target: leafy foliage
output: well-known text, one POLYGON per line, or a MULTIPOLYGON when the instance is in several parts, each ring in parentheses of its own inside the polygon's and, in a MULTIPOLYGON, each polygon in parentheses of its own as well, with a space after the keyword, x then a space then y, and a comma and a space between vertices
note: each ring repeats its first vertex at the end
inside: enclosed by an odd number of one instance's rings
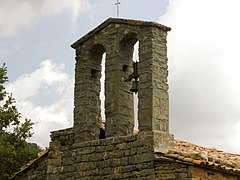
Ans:
POLYGON ((30 119, 26 119, 21 124, 21 115, 18 111, 15 104, 15 100, 12 96, 12 94, 8 94, 5 89, 4 85, 8 80, 7 73, 7 69, 4 63, 0 70, 0 179, 7 179, 15 172, 20 170, 20 167, 24 165, 30 160, 37 157, 37 154, 40 150, 40 148, 34 148, 26 142, 26 139, 32 136, 33 134, 31 130, 34 123, 30 119))

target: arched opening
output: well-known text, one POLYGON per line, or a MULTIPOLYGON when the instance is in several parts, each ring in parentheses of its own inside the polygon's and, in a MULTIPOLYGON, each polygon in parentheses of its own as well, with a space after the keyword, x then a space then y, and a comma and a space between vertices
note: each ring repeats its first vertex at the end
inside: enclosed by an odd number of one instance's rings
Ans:
POLYGON ((96 79, 97 86, 98 85, 100 85, 97 81, 99 80, 100 83, 101 72, 102 66, 101 67, 103 56, 104 52, 105 54, 105 49, 102 45, 98 44, 96 44, 90 49, 89 56, 90 61, 89 63, 91 70, 91 77, 95 79, 96 79))
POLYGON ((97 109, 96 114, 96 119, 98 124, 99 130, 99 138, 101 139, 105 138, 104 124, 105 122, 105 70, 106 54, 105 49, 102 45, 98 44, 97 44, 93 46, 90 51, 90 58, 91 76, 93 83, 94 81, 95 86, 92 86, 94 91, 96 95, 97 96, 95 100, 96 102, 96 107, 93 103, 93 108, 97 109))
POLYGON ((105 70, 106 56, 106 52, 104 52, 102 56, 101 68, 101 72, 100 85, 101 85, 100 92, 101 111, 101 115, 102 123, 100 127, 100 132, 99 139, 104 139, 106 138, 105 131, 105 123, 106 119, 105 110, 105 70))
POLYGON ((101 117, 103 122, 105 122, 106 118, 105 111, 105 68, 106 58, 106 54, 105 52, 102 56, 101 69, 101 76, 100 80, 101 86, 100 94, 101 108, 101 117))
MULTIPOLYGON (((137 91, 133 93, 134 109, 134 130, 137 130, 138 132, 138 89, 137 91)), ((134 45, 133 60, 134 63, 138 63, 139 61, 139 41, 137 41, 134 45)), ((133 81, 139 81, 139 78, 137 78, 133 81)))
POLYGON ((133 116, 132 114, 133 122, 132 133, 134 130, 138 130, 138 80, 139 82, 138 74, 138 70, 139 54, 138 50, 139 46, 139 42, 137 38, 137 34, 135 33, 127 33, 121 41, 121 51, 124 59, 123 61, 124 63, 122 69, 125 74, 125 81, 130 84, 130 88, 128 89, 132 94, 131 102, 132 106, 130 109, 132 108, 133 116))

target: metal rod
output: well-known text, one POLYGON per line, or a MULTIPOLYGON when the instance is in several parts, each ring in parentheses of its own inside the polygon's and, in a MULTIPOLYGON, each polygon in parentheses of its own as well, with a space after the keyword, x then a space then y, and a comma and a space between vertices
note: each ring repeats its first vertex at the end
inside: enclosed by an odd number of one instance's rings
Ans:
POLYGON ((117 19, 119 16, 119 9, 120 1, 118 0, 117 1, 115 4, 117 7, 117 19))

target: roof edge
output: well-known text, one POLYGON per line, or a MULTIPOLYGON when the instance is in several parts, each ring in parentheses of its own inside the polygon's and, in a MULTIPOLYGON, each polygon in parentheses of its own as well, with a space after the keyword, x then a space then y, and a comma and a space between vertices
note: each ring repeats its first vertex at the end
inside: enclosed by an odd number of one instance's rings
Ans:
POLYGON ((110 24, 114 23, 119 24, 125 24, 139 26, 149 26, 156 27, 162 29, 166 31, 170 31, 171 29, 171 28, 164 25, 160 24, 156 22, 150 21, 137 20, 129 19, 111 18, 109 18, 95 28, 79 39, 70 46, 75 49, 78 45, 83 43, 93 36, 96 33, 100 31, 106 27, 110 24))
POLYGON ((21 168, 19 171, 14 174, 12 175, 14 176, 10 177, 10 179, 14 179, 15 178, 19 175, 26 172, 33 166, 38 163, 46 157, 47 157, 49 150, 50 149, 48 149, 44 150, 42 153, 41 151, 41 155, 36 158, 32 160, 27 164, 22 167, 21 168))
POLYGON ((227 167, 226 165, 222 165, 210 162, 206 162, 195 159, 196 160, 190 160, 190 158, 177 157, 171 156, 167 154, 164 154, 159 152, 155 152, 155 160, 158 161, 167 161, 174 162, 172 161, 179 162, 190 165, 195 166, 206 168, 219 171, 225 173, 227 172, 228 173, 232 175, 239 176, 240 174, 240 173, 239 169, 227 167))

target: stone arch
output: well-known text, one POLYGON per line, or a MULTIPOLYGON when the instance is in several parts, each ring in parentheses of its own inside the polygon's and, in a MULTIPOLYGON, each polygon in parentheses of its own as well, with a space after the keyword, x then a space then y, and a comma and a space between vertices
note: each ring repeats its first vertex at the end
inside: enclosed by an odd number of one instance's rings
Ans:
POLYGON ((120 47, 122 51, 122 52, 126 52, 127 49, 134 46, 134 45, 138 40, 137 34, 133 32, 128 32, 130 33, 125 34, 122 39, 121 39, 119 43, 120 43, 120 47))
MULTIPOLYGON (((137 34, 133 32, 128 32, 130 33, 125 34, 119 42, 120 53, 121 55, 122 70, 124 74, 123 74, 125 81, 131 85, 133 85, 129 82, 132 80, 128 78, 130 77, 133 72, 133 58, 134 46, 138 40, 137 35, 137 34)), ((131 89, 131 86, 130 87, 131 89)))
POLYGON ((99 44, 94 44, 89 50, 89 54, 88 63, 91 68, 91 77, 96 79, 96 83, 97 83, 97 79, 98 81, 101 75, 101 67, 102 57, 105 52, 105 49, 103 45, 99 44))
MULTIPOLYGON (((102 56, 105 51, 105 47, 101 44, 94 44, 94 46, 93 44, 89 50, 90 54, 90 58, 101 58, 99 57, 102 56)), ((90 60, 92 60, 90 59, 88 59, 90 60)), ((95 59, 92 59, 93 60, 95 59)))

